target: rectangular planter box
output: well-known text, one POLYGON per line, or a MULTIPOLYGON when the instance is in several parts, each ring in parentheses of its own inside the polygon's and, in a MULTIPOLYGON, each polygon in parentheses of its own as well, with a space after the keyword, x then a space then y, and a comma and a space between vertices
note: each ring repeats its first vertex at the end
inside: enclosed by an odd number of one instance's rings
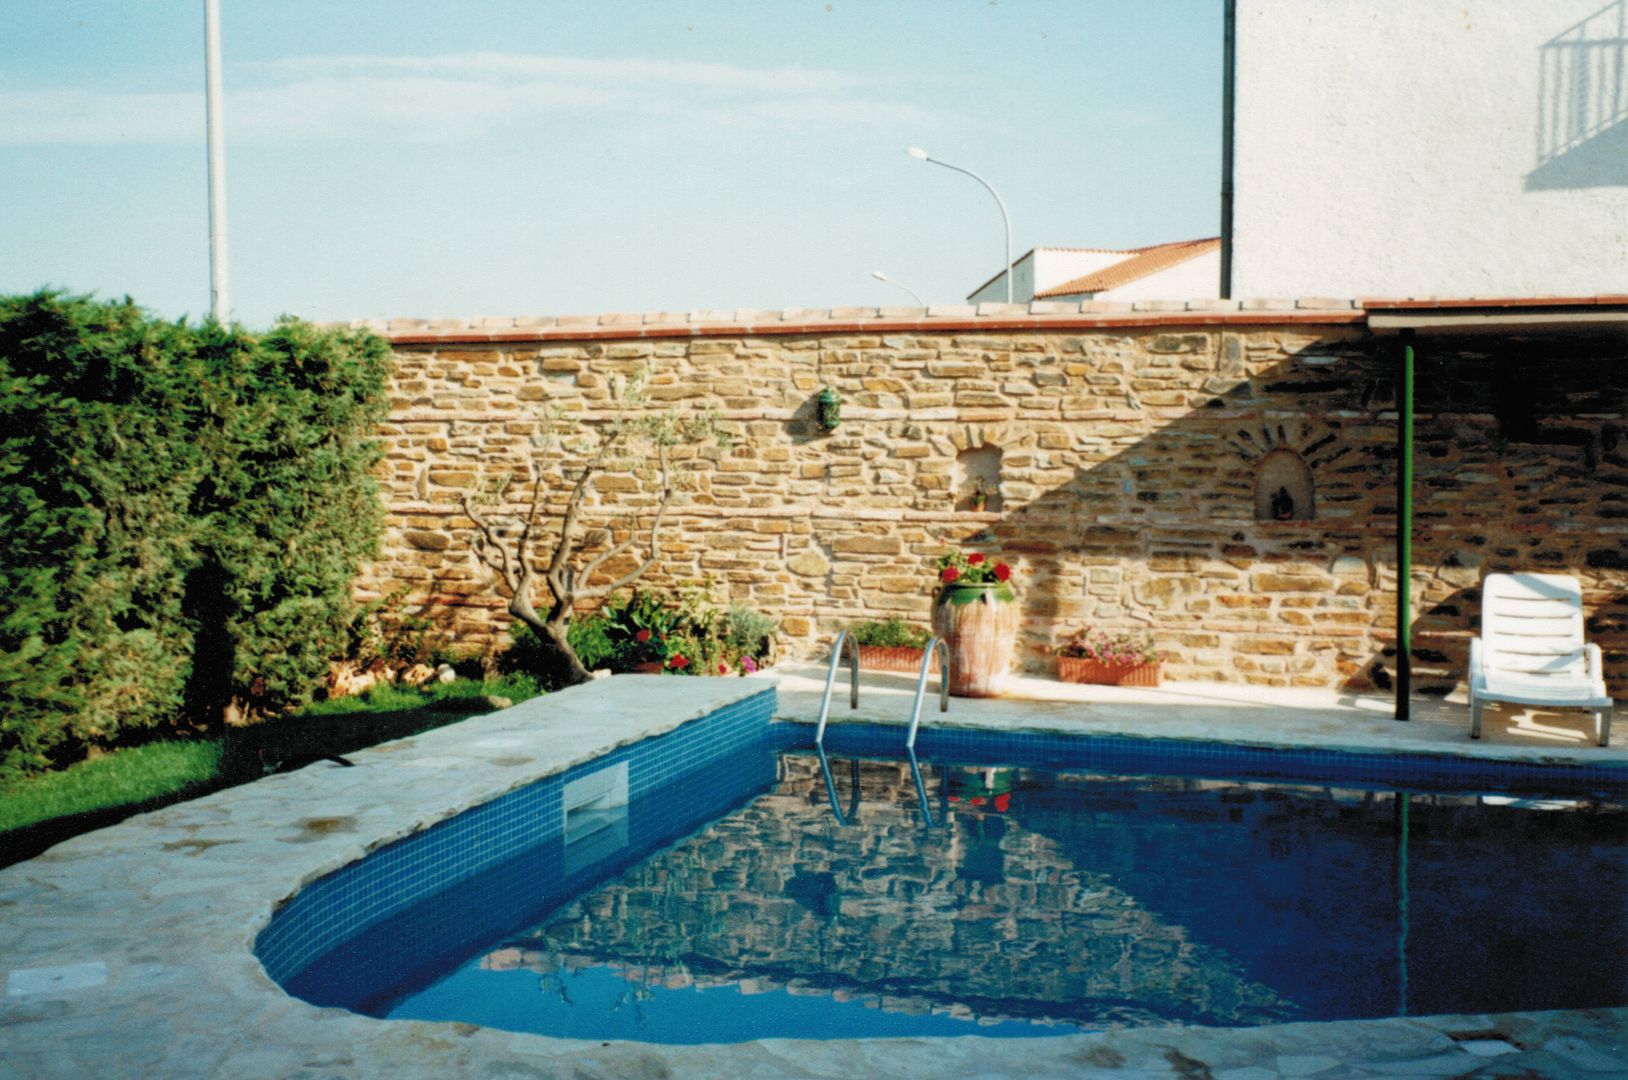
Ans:
POLYGON ((1132 665, 1112 665, 1089 659, 1058 656, 1058 674, 1061 681, 1074 683, 1129 686, 1156 687, 1160 685, 1161 664, 1157 662, 1132 665))
MULTIPOLYGON (((891 647, 859 645, 860 666, 865 669, 908 673, 919 674, 924 653, 922 649, 898 646, 891 647)), ((937 673, 939 661, 935 652, 929 671, 937 673)))

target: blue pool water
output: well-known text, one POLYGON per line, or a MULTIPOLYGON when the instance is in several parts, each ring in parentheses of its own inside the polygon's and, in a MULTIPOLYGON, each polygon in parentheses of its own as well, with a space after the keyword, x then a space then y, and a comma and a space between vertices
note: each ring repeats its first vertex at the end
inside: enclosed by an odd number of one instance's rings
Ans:
POLYGON ((473 824, 453 822, 410 838, 305 890, 273 919, 256 948, 270 972, 297 997, 384 1017, 454 1020, 565 1037, 717 1043, 766 1037, 1025 1036, 1158 1023, 1249 1025, 1281 1021, 1617 1005, 1628 1001, 1628 812, 1621 775, 1608 769, 1499 771, 1448 760, 1288 755, 1181 744, 924 731, 917 770, 898 758, 898 728, 833 727, 823 769, 804 726, 767 723, 772 700, 751 701, 507 797, 473 824))

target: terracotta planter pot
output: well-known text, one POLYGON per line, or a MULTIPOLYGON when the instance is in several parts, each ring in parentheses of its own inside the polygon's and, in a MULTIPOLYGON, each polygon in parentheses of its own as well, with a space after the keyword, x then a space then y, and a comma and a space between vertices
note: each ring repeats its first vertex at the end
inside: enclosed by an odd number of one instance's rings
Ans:
POLYGON ((1082 658, 1058 656, 1058 674, 1061 681, 1075 683, 1151 687, 1160 686, 1161 666, 1158 661, 1141 664, 1108 664, 1094 660, 1082 658))
POLYGON ((662 663, 658 661, 651 661, 634 664, 631 670, 635 673, 649 673, 660 674, 663 669, 662 663))
MULTIPOLYGON (((859 645, 860 666, 865 669, 899 672, 919 674, 924 653, 923 649, 903 646, 883 646, 859 645)), ((939 664, 936 654, 929 668, 929 672, 937 672, 939 664)))
POLYGON ((1011 596, 1009 587, 1000 585, 946 586, 935 600, 933 623, 935 633, 946 641, 950 658, 950 693, 957 696, 986 697, 998 695, 1014 656, 1018 614, 1016 600, 1000 600, 997 591, 1011 596))

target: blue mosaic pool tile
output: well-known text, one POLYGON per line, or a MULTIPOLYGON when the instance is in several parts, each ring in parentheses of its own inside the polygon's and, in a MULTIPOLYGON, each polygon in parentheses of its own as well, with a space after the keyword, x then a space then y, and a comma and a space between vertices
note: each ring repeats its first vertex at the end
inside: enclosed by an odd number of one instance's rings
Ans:
POLYGON ((255 951, 273 979, 280 981, 310 964, 319 955, 389 916, 563 833, 563 785, 578 777, 626 761, 629 768, 629 796, 632 800, 706 766, 721 756, 762 740, 775 708, 775 691, 770 688, 683 724, 667 734, 618 750, 507 794, 377 850, 361 860, 307 885, 279 910, 257 939, 255 951))
POLYGON ((397 998, 442 976, 451 957, 466 957, 506 942, 516 929, 540 922, 561 904, 583 894, 738 807, 769 788, 776 779, 775 758, 760 738, 632 800, 627 808, 625 840, 599 857, 573 870, 563 835, 556 835, 502 863, 429 896, 348 937, 330 941, 310 963, 279 981, 293 994, 314 1004, 338 1006, 383 1017, 397 998))

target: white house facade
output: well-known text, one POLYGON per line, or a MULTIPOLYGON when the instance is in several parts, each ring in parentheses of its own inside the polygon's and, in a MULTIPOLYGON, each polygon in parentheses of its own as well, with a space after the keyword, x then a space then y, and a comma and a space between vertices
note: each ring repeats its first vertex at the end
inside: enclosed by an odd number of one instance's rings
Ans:
POLYGON ((1230 296, 1427 297, 1577 296, 1628 292, 1628 0, 1457 0, 1447 3, 1394 0, 1236 0, 1230 296))

